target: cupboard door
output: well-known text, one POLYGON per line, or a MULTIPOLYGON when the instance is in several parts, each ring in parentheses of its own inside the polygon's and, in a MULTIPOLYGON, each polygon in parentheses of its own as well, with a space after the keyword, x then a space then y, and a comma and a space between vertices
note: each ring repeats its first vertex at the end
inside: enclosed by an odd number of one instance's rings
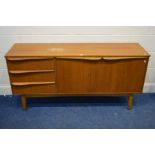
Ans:
POLYGON ((90 84, 90 73, 91 68, 90 64, 85 61, 80 60, 62 59, 58 59, 57 62, 57 82, 58 92, 61 93, 84 93, 89 92, 91 87, 90 84))
POLYGON ((81 93, 92 94, 103 94, 136 93, 142 92, 147 65, 148 60, 144 58, 139 58, 137 59, 115 59, 90 60, 83 60, 58 59, 57 62, 57 80, 58 92, 61 93, 73 93, 83 94, 81 93))
POLYGON ((95 63, 94 61, 92 66, 92 63, 91 66, 91 91, 94 92, 102 93, 103 92, 106 94, 111 93, 109 94, 122 93, 141 93, 143 89, 143 87, 145 76, 147 65, 148 60, 144 58, 139 58, 141 59, 129 59, 103 60, 95 63))

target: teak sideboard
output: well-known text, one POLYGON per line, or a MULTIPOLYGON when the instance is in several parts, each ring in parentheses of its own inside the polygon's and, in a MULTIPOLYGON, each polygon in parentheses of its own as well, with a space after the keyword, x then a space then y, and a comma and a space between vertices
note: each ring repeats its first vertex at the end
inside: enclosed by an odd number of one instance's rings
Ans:
POLYGON ((10 81, 11 86, 13 95, 21 95, 22 105, 23 110, 26 110, 26 97, 46 96, 83 95, 112 95, 122 95, 128 96, 128 109, 132 109, 132 104, 133 94, 138 93, 142 93, 149 57, 150 55, 137 43, 55 43, 17 43, 12 47, 6 55, 6 59, 10 81))

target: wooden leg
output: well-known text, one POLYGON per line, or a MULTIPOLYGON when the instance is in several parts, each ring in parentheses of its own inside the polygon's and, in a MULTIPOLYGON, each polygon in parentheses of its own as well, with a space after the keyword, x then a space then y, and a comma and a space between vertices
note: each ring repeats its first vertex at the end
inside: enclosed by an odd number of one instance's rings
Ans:
POLYGON ((21 96, 22 106, 22 108, 25 112, 26 108, 26 97, 25 96, 21 96))
POLYGON ((133 97, 134 96, 130 95, 128 97, 128 110, 131 110, 132 108, 133 101, 133 97))

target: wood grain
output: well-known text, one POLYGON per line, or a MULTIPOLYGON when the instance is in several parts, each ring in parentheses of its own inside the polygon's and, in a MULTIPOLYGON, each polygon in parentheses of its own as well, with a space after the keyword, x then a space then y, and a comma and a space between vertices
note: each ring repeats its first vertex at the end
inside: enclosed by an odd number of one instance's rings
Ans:
MULTIPOLYGON (((14 95, 30 96, 37 95, 67 96, 76 95, 125 95, 129 96, 128 101, 128 106, 130 110, 132 106, 132 99, 131 95, 135 93, 142 93, 148 61, 150 56, 139 44, 135 43, 90 43, 58 44, 31 44, 15 44, 6 55, 6 58, 12 91, 14 95)), ((26 101, 24 97, 22 97, 22 103, 24 110, 26 107, 26 101)))
POLYGON ((49 94, 56 93, 56 85, 52 83, 53 84, 49 83, 49 85, 47 82, 46 84, 42 84, 30 85, 25 85, 17 86, 19 85, 15 86, 17 85, 12 85, 12 90, 14 95, 22 95, 20 94, 25 95, 30 95, 45 94, 49 94))
POLYGON ((132 108, 133 101, 133 97, 134 96, 130 95, 128 97, 128 110, 131 110, 132 108))
POLYGON ((149 56, 148 52, 147 52, 137 43, 22 43, 17 43, 12 47, 6 55, 8 57, 32 57, 40 57, 38 56, 45 57, 50 56, 54 57, 69 56, 75 56, 77 57, 82 55, 83 56, 117 56, 115 57, 124 56, 128 56, 132 57, 141 56, 149 56))
POLYGON ((39 59, 44 60, 49 59, 53 59, 53 57, 8 57, 7 60, 10 61, 24 61, 37 60, 41 60, 39 59))
POLYGON ((82 93, 91 92, 105 93, 108 92, 122 93, 124 92, 128 93, 135 92, 142 92, 143 85, 144 81, 144 77, 146 72, 147 62, 148 60, 143 58, 143 59, 115 61, 108 61, 108 62, 103 60, 97 61, 75 60, 63 60, 61 59, 57 60, 57 74, 58 92, 63 93, 77 93, 84 92, 82 93))
POLYGON ((11 72, 10 74, 10 78, 11 82, 50 82, 55 81, 56 77, 56 76, 55 72, 44 71, 36 72, 35 71, 33 72, 26 71, 20 72, 21 71, 17 72, 17 71, 15 72, 11 72))
POLYGON ((18 71, 21 70, 19 71, 28 70, 49 70, 53 69, 54 71, 55 67, 55 61, 54 59, 50 60, 52 59, 32 59, 28 61, 7 61, 7 65, 9 70, 14 70, 18 71))
POLYGON ((12 82, 11 84, 14 86, 23 86, 36 85, 42 85, 51 84, 55 84, 54 80, 53 82, 12 82))
POLYGON ((26 101, 26 96, 21 96, 22 107, 23 111, 25 111, 27 106, 26 101))
POLYGON ((42 73, 51 72, 55 72, 55 70, 27 70, 17 71, 13 70, 12 72, 12 70, 8 72, 11 74, 24 74, 37 73, 42 73))

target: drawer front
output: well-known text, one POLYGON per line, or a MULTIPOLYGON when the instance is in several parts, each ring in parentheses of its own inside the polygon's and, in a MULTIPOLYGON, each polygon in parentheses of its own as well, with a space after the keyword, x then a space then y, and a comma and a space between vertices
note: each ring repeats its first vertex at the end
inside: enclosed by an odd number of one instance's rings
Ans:
POLYGON ((38 84, 32 85, 34 84, 30 85, 12 85, 12 90, 14 95, 30 95, 45 94, 51 94, 56 92, 56 88, 55 84, 50 84, 50 83, 48 84, 38 84))
POLYGON ((47 70, 43 70, 41 71, 36 72, 34 71, 9 71, 10 77, 10 81, 13 82, 50 82, 55 81, 55 71, 49 70, 45 71, 47 70))
POLYGON ((13 58, 11 59, 7 58, 7 63, 9 71, 10 70, 46 70, 55 69, 55 60, 51 58, 52 59, 45 58, 47 59, 43 58, 20 58, 22 59, 18 58, 13 58))
POLYGON ((98 59, 81 60, 69 59, 65 58, 67 59, 59 59, 57 62, 57 71, 58 91, 59 93, 78 94, 82 93, 91 94, 108 94, 131 93, 138 93, 142 92, 145 76, 147 67, 148 59, 149 58, 136 58, 138 59, 130 58, 108 58, 102 59, 96 60, 98 59))

